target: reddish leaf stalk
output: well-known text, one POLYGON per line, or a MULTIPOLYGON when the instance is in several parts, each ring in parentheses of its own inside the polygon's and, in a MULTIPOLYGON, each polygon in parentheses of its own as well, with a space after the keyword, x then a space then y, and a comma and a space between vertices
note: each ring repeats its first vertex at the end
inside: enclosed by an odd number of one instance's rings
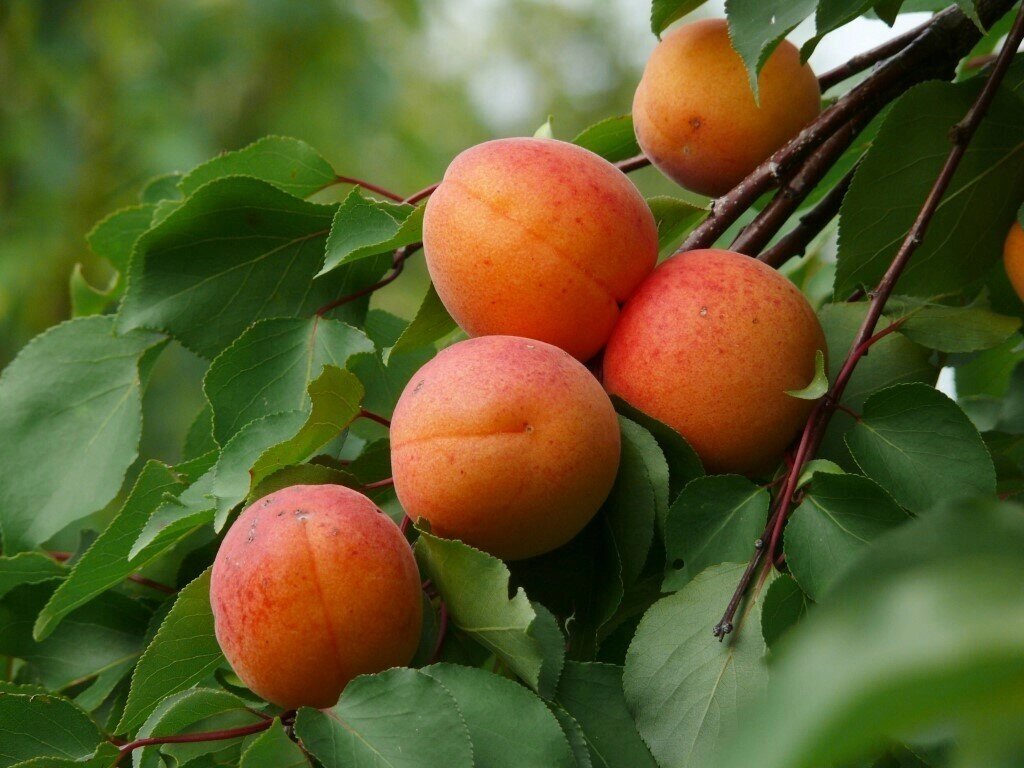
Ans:
POLYGON ((316 316, 322 316, 337 308, 376 291, 394 281, 403 271, 405 261, 422 247, 422 243, 417 243, 399 248, 395 251, 392 260, 392 269, 390 273, 374 284, 353 293, 338 298, 328 303, 316 310, 316 316))
POLYGON ((393 486, 394 484, 394 479, 391 477, 373 482, 364 485, 364 489, 370 490, 393 486))
POLYGON ((118 766, 125 757, 137 749, 157 745, 181 743, 196 743, 235 739, 258 733, 267 730, 274 723, 274 719, 264 719, 249 725, 223 730, 195 733, 158 736, 137 739, 119 746, 119 754, 111 768, 118 766))
POLYGON ((440 660, 441 651, 445 640, 449 623, 449 613, 445 602, 442 597, 439 603, 439 626, 438 633, 430 659, 429 663, 433 664, 440 660))
POLYGON ((357 417, 358 418, 364 418, 375 422, 385 427, 390 428, 391 423, 389 419, 365 409, 361 409, 357 417))
POLYGON ((395 193, 381 186, 357 178, 338 175, 333 183, 349 184, 359 186, 376 193, 379 195, 398 203, 406 202, 401 195, 395 193))
POLYGON ((877 332, 875 328, 900 276, 914 253, 922 243, 929 225, 976 131, 991 104, 1019 46, 1024 38, 1024 6, 1018 12, 1010 33, 981 91, 963 119, 950 130, 952 147, 917 217, 884 275, 871 295, 866 316, 853 342, 849 353, 827 394, 816 405, 803 430, 793 464, 762 537, 755 545, 755 552, 722 618, 712 631, 720 640, 733 629, 733 617, 754 573, 767 551, 773 554, 765 563, 762 573, 763 579, 771 567, 784 524, 792 507, 799 478, 805 464, 816 450, 858 363, 878 341, 899 328, 903 321, 897 321, 877 332), (769 537, 766 547, 764 539, 769 537))

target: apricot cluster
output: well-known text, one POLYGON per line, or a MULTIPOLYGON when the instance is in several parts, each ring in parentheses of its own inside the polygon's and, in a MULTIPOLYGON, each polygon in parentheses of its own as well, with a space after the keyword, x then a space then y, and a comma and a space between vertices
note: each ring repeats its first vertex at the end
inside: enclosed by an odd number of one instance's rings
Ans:
MULTIPOLYGON (((658 231, 650 209, 630 180, 616 166, 580 147, 546 138, 491 140, 457 156, 425 206, 424 250, 431 279, 450 314, 471 337, 440 352, 412 377, 397 403, 390 430, 393 481, 408 518, 428 524, 432 531, 509 560, 538 556, 566 544, 594 518, 614 485, 620 457, 619 426, 610 393, 675 429, 692 444, 710 471, 757 474, 777 463, 814 404, 786 394, 809 383, 826 339, 811 307, 794 285, 763 264, 738 253, 708 249, 675 255, 657 268, 658 231), (583 362, 600 371, 603 349, 603 385, 583 362)), ((228 532, 213 567, 211 596, 218 640, 235 671, 256 693, 284 707, 329 706, 354 676, 410 662, 419 641, 422 605, 419 574, 403 532, 367 498, 340 486, 295 486, 267 496, 244 511, 228 532)), ((716 195, 726 191, 798 132, 820 108, 817 80, 789 43, 782 43, 763 67, 755 100, 742 62, 730 46, 724 21, 687 24, 664 38, 650 59, 632 106, 637 137, 648 158, 666 175, 694 191, 716 195)))

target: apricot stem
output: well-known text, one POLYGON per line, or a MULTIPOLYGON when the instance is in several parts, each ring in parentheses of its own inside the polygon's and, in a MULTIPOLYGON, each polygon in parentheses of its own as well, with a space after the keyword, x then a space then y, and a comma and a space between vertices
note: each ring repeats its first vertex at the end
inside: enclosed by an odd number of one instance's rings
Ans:
POLYGON ((762 580, 776 559, 776 552, 784 525, 793 505, 800 475, 806 462, 814 455, 858 363, 878 341, 897 330, 903 321, 899 320, 876 332, 875 328, 899 278, 913 254, 921 245, 930 223, 978 127, 984 118, 1024 37, 1024 6, 1018 12, 1011 30, 982 89, 964 117, 950 131, 951 149, 917 217, 884 275, 870 296, 866 316, 852 344, 846 359, 828 392, 818 403, 805 424, 789 474, 778 496, 764 533, 755 546, 755 551, 720 621, 713 629, 713 634, 721 640, 733 629, 733 619, 755 571, 768 552, 761 573, 762 580))
POLYGON ((772 267, 777 268, 793 257, 802 256, 813 240, 838 214, 843 200, 852 182, 854 171, 851 170, 828 192, 814 208, 800 218, 796 226, 769 248, 761 252, 757 258, 772 267))
POLYGON ((375 422, 385 427, 390 428, 391 422, 389 419, 365 409, 361 409, 357 418, 364 418, 375 422))

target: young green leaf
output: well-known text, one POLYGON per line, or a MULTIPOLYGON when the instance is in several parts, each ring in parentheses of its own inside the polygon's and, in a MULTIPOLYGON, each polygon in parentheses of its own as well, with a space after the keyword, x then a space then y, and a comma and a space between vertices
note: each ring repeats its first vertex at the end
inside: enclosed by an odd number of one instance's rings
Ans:
POLYGON ((778 45, 793 29, 814 12, 819 0, 726 0, 726 10, 729 26, 729 32, 733 47, 743 60, 748 72, 752 91, 758 97, 758 73, 778 45))
POLYGON ((156 204, 166 200, 176 201, 182 199, 183 195, 179 185, 185 174, 178 172, 171 172, 154 177, 147 182, 139 192, 139 201, 143 204, 156 204))
POLYGON ((198 166, 181 179, 179 186, 185 196, 192 195, 205 183, 228 176, 248 176, 267 182, 297 198, 305 198, 336 182, 337 176, 328 162, 311 146, 297 139, 278 136, 267 136, 239 150, 224 153, 198 166))
POLYGON ((83 760, 93 755, 103 740, 103 736, 87 714, 65 699, 55 696, 43 694, 25 695, 0 692, 0 767, 5 768, 38 757, 65 757, 74 760, 83 760))
POLYGON ((326 768, 417 768, 427 765, 449 768, 472 768, 474 761, 470 734, 455 699, 442 683, 419 671, 408 669, 393 669, 382 673, 358 677, 347 686, 337 704, 329 710, 301 709, 296 719, 295 732, 307 750, 326 768))
POLYGON ((121 285, 120 274, 115 272, 109 280, 106 288, 98 288, 89 283, 82 272, 82 264, 78 263, 73 267, 69 282, 69 293, 71 302, 72 318, 82 317, 103 314, 111 307, 118 297, 121 285))
POLYGON ((805 616, 810 606, 810 601, 797 582, 787 574, 780 574, 767 589, 764 599, 761 618, 761 632, 767 646, 773 648, 777 641, 805 616))
POLYGON ((214 633, 214 623, 210 601, 210 569, 204 573, 181 590, 156 635, 139 660, 132 677, 130 692, 117 732, 130 732, 150 714, 164 698, 197 685, 225 661, 214 633))
POLYGON ((147 559, 137 559, 129 564, 128 558, 131 548, 150 516, 163 500, 164 494, 178 494, 187 486, 168 466, 156 461, 149 461, 144 467, 123 506, 108 526, 89 548, 74 564, 68 577, 57 589, 37 618, 33 632, 35 639, 41 640, 48 636, 66 615, 93 598, 118 584, 132 573, 145 566, 147 559))
MULTIPOLYGON (((139 240, 132 259, 126 293, 117 319, 120 333, 135 328, 161 328, 202 356, 211 357, 225 348, 256 320, 272 317, 308 316, 330 301, 373 283, 382 272, 382 265, 371 263, 358 270, 342 270, 326 279, 313 280, 323 261, 323 253, 333 208, 301 201, 265 182, 245 177, 226 177, 204 185, 139 240)), ((357 319, 366 307, 356 302, 339 310, 345 317, 357 319)))
POLYGON ((247 424, 269 413, 293 410, 309 410, 310 404, 307 389, 327 365, 343 368, 353 354, 374 351, 374 346, 364 332, 337 320, 314 318, 276 318, 259 321, 248 329, 212 362, 204 380, 204 390, 213 409, 214 437, 221 446, 247 424))
POLYGON ((827 392, 829 385, 828 378, 825 371, 824 356, 823 350, 816 350, 815 361, 815 372, 813 377, 806 387, 798 390, 787 390, 787 394, 795 398, 814 401, 818 400, 827 392))
POLYGON ((586 128, 573 139, 572 143, 589 150, 613 163, 622 161, 641 154, 634 132, 632 117, 629 114, 608 118, 586 128))
POLYGON ((433 285, 431 284, 413 320, 403 331, 390 350, 389 356, 415 350, 433 343, 445 337, 458 327, 441 301, 433 285))
POLYGON ((995 473, 992 460, 978 432, 961 409, 941 392, 921 384, 908 384, 889 388, 873 395, 865 404, 863 416, 846 435, 846 442, 851 453, 865 474, 887 490, 901 505, 914 512, 925 512, 940 500, 960 498, 974 494, 991 495, 995 492, 995 473))
POLYGON ((767 669, 764 664, 765 644, 759 630, 762 594, 747 597, 754 603, 738 612, 743 624, 719 644, 711 635, 745 568, 745 564, 722 564, 697 574, 682 590, 657 602, 643 617, 627 653, 623 683, 627 703, 633 713, 639 732, 662 768, 702 768, 715 765, 724 747, 741 732, 738 710, 762 694, 767 685, 767 669))
POLYGON ((767 522, 769 499, 768 491, 738 475, 714 475, 698 478, 689 483, 670 508, 665 527, 666 569, 663 591, 673 591, 681 588, 696 575, 710 566, 725 562, 739 562, 750 556, 755 541, 761 534, 767 522))
POLYGON ((901 333, 912 341, 930 349, 949 353, 970 352, 994 348, 1003 343, 1021 327, 1021 318, 1001 315, 981 307, 973 306, 957 307, 900 297, 896 302, 890 300, 887 306, 894 317, 902 315, 901 333))
POLYGON ((86 239, 93 253, 105 259, 119 272, 123 274, 127 271, 134 246, 138 239, 151 225, 155 210, 155 205, 144 204, 121 209, 111 214, 102 220, 87 234, 86 239))
MULTIPOLYGON (((662 422, 640 411, 615 395, 612 400, 617 412, 639 425, 652 434, 661 448, 669 467, 669 503, 673 502, 682 490, 691 480, 705 474, 699 457, 686 440, 679 433, 662 422)), ((659 528, 663 531, 664 519, 659 515, 659 528)))
POLYGON ((564 641, 553 617, 539 606, 532 605, 522 588, 509 598, 509 570, 500 560, 458 541, 442 539, 422 531, 414 547, 418 561, 446 602, 453 625, 498 656, 532 688, 547 699, 554 693, 564 660, 564 641))
POLYGON ((672 23, 704 4, 707 0, 653 0, 651 11, 651 31, 660 38, 662 32, 672 23))
POLYGON ((98 316, 71 320, 47 331, 28 344, 0 376, 0 433, 6 437, 0 444, 0 466, 4 466, 5 480, 0 486, 0 528, 3 534, 3 551, 8 554, 34 548, 72 522, 103 508, 116 494, 128 468, 136 458, 141 428, 141 384, 138 365, 144 353, 163 343, 163 337, 146 331, 113 336, 113 317, 98 316))
POLYGON ((655 219, 658 231, 659 253, 663 256, 674 251, 682 240, 707 214, 707 210, 703 208, 683 200, 666 196, 657 196, 646 199, 655 219))
POLYGON ((818 473, 812 477, 810 488, 799 507, 795 510, 785 529, 785 551, 787 565, 798 583, 811 598, 819 600, 837 574, 879 535, 908 520, 909 516, 893 499, 874 482, 858 475, 818 473))
POLYGON ((582 730, 594 768, 655 768, 655 763, 639 734, 625 700, 622 681, 623 668, 606 664, 568 662, 566 666, 556 696, 556 701, 575 721, 582 730))
POLYGON ((346 264, 419 242, 422 238, 422 223, 424 207, 385 202, 364 198, 356 188, 347 196, 334 215, 326 248, 326 258, 320 276, 346 264))
POLYGON ((309 768, 309 763, 301 748, 289 738, 284 728, 279 725, 275 724, 251 742, 242 753, 238 768, 309 768))
POLYGON ((573 768, 575 761, 567 740, 554 716, 544 703, 527 689, 513 681, 482 670, 454 664, 437 664, 420 670, 441 683, 454 698, 465 720, 472 743, 474 763, 495 768, 573 768), (522 734, 530 734, 523 740, 522 734))
POLYGON ((216 502, 212 495, 215 468, 210 468, 176 497, 164 493, 162 503, 153 511, 131 548, 127 558, 132 561, 143 555, 152 556, 179 541, 200 527, 213 523, 216 502))
POLYGON ((555 138, 553 128, 553 116, 549 115, 547 120, 533 134, 534 138, 544 138, 551 139, 555 138))

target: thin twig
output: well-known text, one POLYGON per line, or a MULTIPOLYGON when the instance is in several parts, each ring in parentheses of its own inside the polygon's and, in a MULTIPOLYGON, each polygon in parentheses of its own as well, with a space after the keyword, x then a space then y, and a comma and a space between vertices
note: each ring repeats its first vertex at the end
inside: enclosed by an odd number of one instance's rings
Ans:
MULTIPOLYGON (((835 85, 847 79, 900 52, 921 35, 933 20, 929 21, 874 48, 854 56, 843 64, 819 76, 819 84, 822 94, 835 85)), ((952 9, 948 8, 941 13, 950 13, 952 9)))
POLYGON ((240 738, 267 730, 274 723, 274 719, 264 719, 255 723, 234 728, 215 731, 140 738, 119 746, 119 753, 111 768, 118 766, 125 757, 137 749, 155 745, 185 743, 197 743, 226 740, 240 738))
POLYGON ((811 243, 839 212, 843 200, 853 180, 854 170, 851 170, 827 193, 815 207, 801 217, 796 226, 769 248, 763 251, 757 258, 772 267, 777 268, 793 257, 803 255, 811 243))
MULTIPOLYGON (((795 137, 772 155, 727 194, 715 200, 710 214, 687 238, 677 252, 710 247, 763 194, 783 181, 797 164, 815 150, 846 123, 864 110, 892 101, 912 86, 936 77, 947 79, 954 73, 956 62, 981 38, 977 27, 958 9, 951 8, 935 16, 913 41, 819 115, 795 137)), ((996 18, 1013 6, 1013 0, 982 0, 976 8, 983 21, 996 18)))
POLYGON ((645 155, 641 154, 616 163, 616 167, 624 173, 628 173, 648 166, 652 163, 645 155))
POLYGON ((771 568, 784 525, 792 507, 799 478, 805 464, 815 453, 858 363, 878 341, 897 330, 903 321, 899 320, 875 333, 875 328, 902 272, 912 256, 922 243, 929 225, 976 131, 991 104, 1024 36, 1024 6, 1018 12, 1010 33, 980 93, 964 117, 950 131, 951 149, 918 215, 881 280, 872 292, 865 318, 852 343, 847 357, 826 395, 818 402, 805 425, 788 478, 776 500, 776 505, 752 558, 721 620, 713 629, 715 636, 721 639, 732 630, 735 611, 766 551, 771 554, 764 567, 771 568))
POLYGON ((398 203, 406 202, 402 196, 391 191, 385 188, 358 178, 339 175, 335 179, 334 183, 350 184, 362 187, 398 203))

